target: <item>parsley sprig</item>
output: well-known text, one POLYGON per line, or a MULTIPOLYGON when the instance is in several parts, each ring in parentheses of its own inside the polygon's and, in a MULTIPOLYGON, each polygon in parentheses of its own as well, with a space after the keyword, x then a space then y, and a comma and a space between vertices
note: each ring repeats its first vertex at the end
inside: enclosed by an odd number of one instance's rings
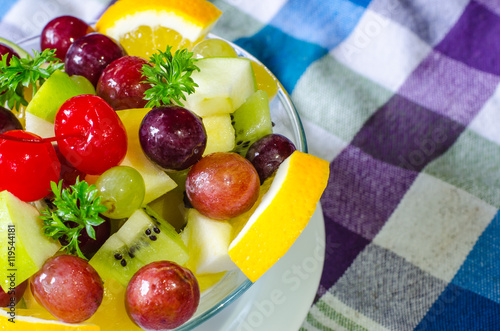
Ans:
POLYGON ((33 96, 36 92, 38 87, 42 85, 49 76, 55 71, 62 68, 64 65, 59 59, 55 57, 55 50, 50 49, 46 49, 42 52, 34 51, 34 57, 20 58, 14 56, 7 62, 7 55, 3 55, 0 61, 0 105, 6 104, 11 110, 21 105, 25 106, 29 103, 24 97, 23 87, 27 87, 31 85, 33 89, 33 96))
POLYGON ((82 230, 85 229, 90 238, 96 239, 94 227, 103 223, 105 221, 98 214, 107 211, 107 207, 101 204, 101 198, 95 185, 89 185, 87 182, 77 179, 75 184, 63 189, 61 180, 58 184, 51 182, 51 188, 55 196, 52 202, 55 207, 54 211, 47 208, 40 216, 44 224, 43 230, 46 235, 56 240, 62 238, 67 240, 68 244, 62 247, 61 250, 66 249, 67 252, 85 258, 84 254, 81 252, 78 239, 82 230), (75 227, 68 226, 68 222, 73 222, 77 224, 75 227))
POLYGON ((181 99, 186 100, 185 93, 189 94, 193 93, 198 86, 190 76, 194 70, 201 70, 195 65, 196 59, 192 59, 193 53, 184 49, 178 50, 172 55, 171 50, 171 46, 167 46, 166 52, 159 51, 151 56, 148 64, 143 65, 142 70, 143 75, 147 78, 144 82, 152 85, 152 87, 146 91, 144 99, 148 100, 146 107, 156 107, 171 104, 174 102, 179 105, 183 106, 181 99))

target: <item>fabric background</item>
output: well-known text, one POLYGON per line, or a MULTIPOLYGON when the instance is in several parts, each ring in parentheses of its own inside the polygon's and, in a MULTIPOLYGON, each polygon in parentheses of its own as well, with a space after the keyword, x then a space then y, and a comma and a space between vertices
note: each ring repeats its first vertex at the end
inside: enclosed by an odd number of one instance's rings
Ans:
MULTIPOLYGON (((321 283, 315 300, 300 330, 500 330, 500 224, 498 214, 500 203, 500 2, 492 0, 248 0, 213 0, 224 13, 213 32, 247 49, 273 71, 290 94, 303 120, 311 153, 331 162, 331 178, 321 201, 326 226, 326 257, 321 283)), ((106 0, 0 0, 0 37, 16 41, 38 33, 51 18, 64 14, 70 14, 93 22, 111 2, 106 0)))

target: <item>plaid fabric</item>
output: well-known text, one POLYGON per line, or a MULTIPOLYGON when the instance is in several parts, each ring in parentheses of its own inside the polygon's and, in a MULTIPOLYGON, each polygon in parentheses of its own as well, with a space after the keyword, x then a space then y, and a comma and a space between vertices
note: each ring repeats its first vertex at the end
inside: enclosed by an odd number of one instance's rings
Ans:
MULTIPOLYGON (((500 200, 500 3, 495 0, 252 0, 213 0, 224 13, 214 30, 216 34, 234 41, 255 55, 276 74, 290 94, 303 119, 311 153, 331 161, 331 179, 321 201, 326 227, 326 256, 322 278, 315 301, 300 330, 500 330, 500 220, 498 216, 500 200)), ((71 1, 0 0, 0 36, 15 40, 41 30, 49 17, 71 13, 92 21, 102 12, 108 1, 89 0, 81 4, 71 1)))

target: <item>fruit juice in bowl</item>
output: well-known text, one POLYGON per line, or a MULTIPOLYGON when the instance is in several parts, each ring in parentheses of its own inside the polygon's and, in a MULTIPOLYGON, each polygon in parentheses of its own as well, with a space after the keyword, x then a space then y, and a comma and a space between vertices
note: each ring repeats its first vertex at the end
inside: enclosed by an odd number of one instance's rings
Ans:
MULTIPOLYGON (((157 178, 167 178, 165 185, 179 186, 185 195, 176 196, 177 208, 183 209, 181 224, 165 224, 171 215, 162 212, 164 192, 151 198, 136 212, 122 220, 112 222, 111 235, 90 259, 89 265, 93 266, 104 283, 103 300, 92 316, 81 321, 99 326, 103 330, 128 329, 153 328, 152 320, 158 317, 144 312, 144 307, 133 302, 139 294, 129 295, 130 288, 148 273, 141 270, 152 265, 150 270, 157 271, 170 257, 181 260, 179 268, 194 273, 189 283, 201 291, 201 297, 186 321, 171 327, 162 326, 158 329, 189 330, 199 325, 238 298, 288 250, 307 223, 325 186, 328 175, 328 164, 308 154, 305 136, 299 117, 288 95, 272 74, 255 58, 239 47, 214 35, 209 35, 196 41, 192 50, 199 66, 191 75, 198 85, 195 93, 189 94, 183 102, 189 113, 193 112, 201 119, 207 134, 206 150, 201 159, 183 169, 163 170, 169 166, 157 167, 148 164, 157 158, 160 163, 164 160, 154 153, 147 154, 153 143, 144 138, 143 127, 153 127, 161 116, 171 116, 160 107, 115 110, 127 134, 128 148, 125 158, 120 165, 135 168, 143 175, 153 176, 153 180, 144 177, 146 190, 156 192, 159 188, 151 189, 157 178), (247 157, 245 164, 259 173, 253 203, 235 215, 232 210, 220 211, 222 203, 214 204, 203 196, 204 192, 195 185, 204 176, 218 155, 225 165, 230 163, 234 154, 243 159, 238 153, 247 157), (289 141, 293 148, 272 171, 265 170, 258 155, 266 155, 270 143, 277 144, 278 135, 289 141), (166 242, 173 251, 177 249, 179 253, 160 252, 153 242, 166 242), (228 86, 226 95, 219 95, 212 85, 228 86), (134 236, 137 229, 145 230, 139 224, 146 224, 146 234, 134 236), (233 108, 222 115, 213 110, 219 108, 233 108), (139 153, 143 163, 139 166, 133 161, 139 153), (142 250, 149 252, 150 256, 135 256, 142 250), (270 224, 273 219, 280 219, 284 224, 270 224), (150 167, 153 174, 144 170, 144 162, 150 167), (217 55, 221 40, 225 49, 217 55), (212 244, 218 247, 214 252, 208 251, 212 244), (173 239, 161 239, 164 232, 173 239), (138 238, 142 241, 132 244, 127 242, 138 238), (137 263, 144 265, 139 273, 137 263), (264 121, 267 127, 263 129, 259 127, 264 121), (170 176, 178 181, 173 185, 170 176), (135 306, 140 306, 136 315, 135 306)), ((26 316, 53 319, 28 289, 24 302, 26 316)), ((54 127, 38 119, 33 122, 33 115, 28 109, 28 124, 48 137, 54 136, 54 127)), ((101 101, 97 96, 69 98, 60 109, 69 110, 68 101, 72 106, 90 100, 98 105, 101 101)), ((18 43, 23 50, 40 49, 40 37, 33 37, 18 43)), ((78 138, 70 129, 61 136, 56 127, 57 145, 64 146, 63 142, 78 138)), ((100 187, 103 170, 96 170, 95 177, 87 170, 85 180, 100 187)), ((172 306, 168 299, 156 296, 154 300, 172 306)), ((51 96, 43 98, 35 95, 36 103, 51 96)), ((75 84, 88 84, 89 79, 75 84)), ((239 173, 244 169, 239 162, 239 173)), ((169 107, 169 111, 180 109, 169 107)))

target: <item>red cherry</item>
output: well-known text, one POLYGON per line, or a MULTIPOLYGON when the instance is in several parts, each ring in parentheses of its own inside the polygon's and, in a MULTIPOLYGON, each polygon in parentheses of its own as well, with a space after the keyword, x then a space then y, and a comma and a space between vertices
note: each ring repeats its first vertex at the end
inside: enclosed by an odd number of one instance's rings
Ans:
POLYGON ((127 138, 124 126, 113 108, 100 97, 93 95, 81 95, 69 99, 61 106, 55 118, 55 131, 56 137, 71 136, 58 142, 59 150, 68 161, 77 169, 87 174, 97 175, 118 164, 124 159, 127 149, 127 138))
MULTIPOLYGON (((50 181, 58 182, 61 166, 51 142, 46 142, 42 143, 38 142, 33 143, 8 140, 0 138, 0 191, 7 190, 20 199, 26 202, 36 201, 48 195, 50 190, 50 181)), ((38 141, 42 140, 39 136, 25 131, 17 130, 11 130, 2 135, 38 141)))

